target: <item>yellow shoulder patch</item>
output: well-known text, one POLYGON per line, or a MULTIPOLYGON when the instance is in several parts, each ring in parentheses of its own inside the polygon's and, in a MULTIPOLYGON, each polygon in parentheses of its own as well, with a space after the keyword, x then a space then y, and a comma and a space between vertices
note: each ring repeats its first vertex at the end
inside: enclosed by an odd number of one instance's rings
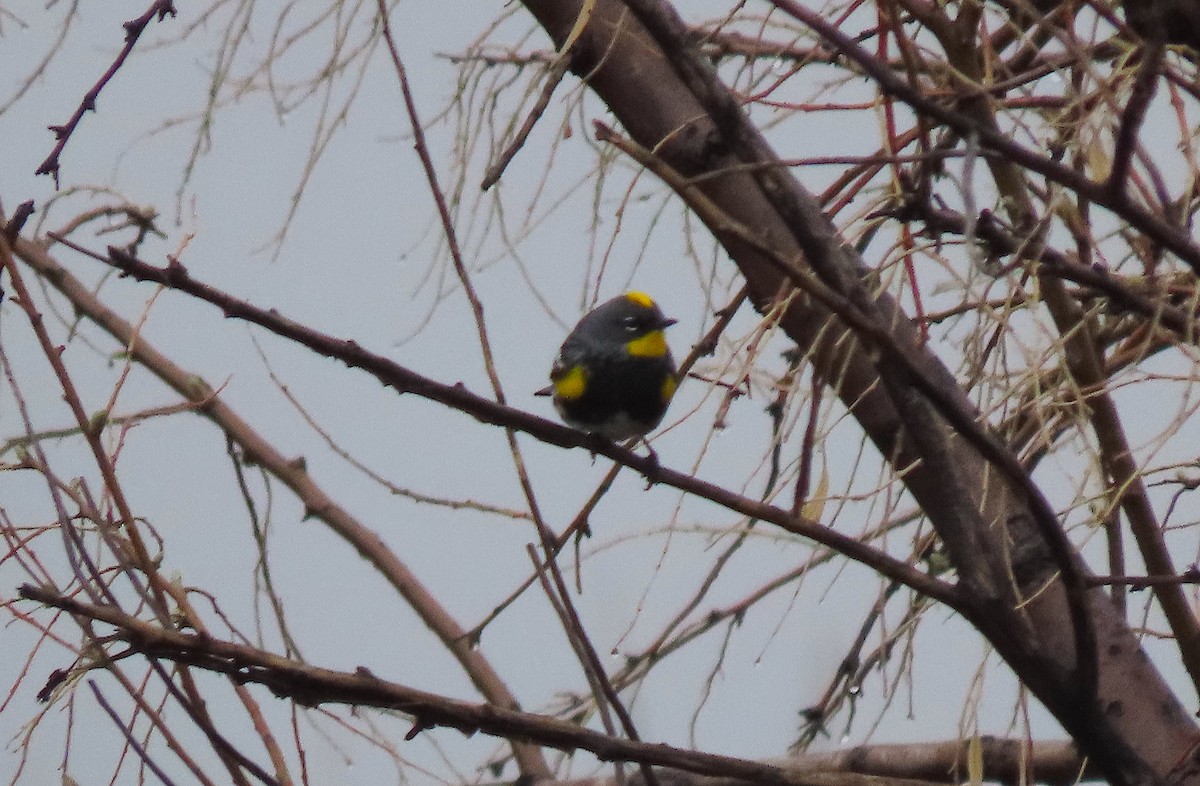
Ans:
POLYGON ((631 356, 656 358, 664 356, 669 349, 662 330, 655 330, 626 343, 626 349, 631 356))
POLYGON ((669 373, 664 379, 661 388, 661 397, 664 403, 669 403, 672 399, 678 384, 674 375, 669 373))
POLYGON ((637 291, 630 291, 625 294, 626 298, 637 305, 646 308, 651 308, 655 307, 655 302, 650 296, 643 292, 637 291))
POLYGON ((561 399, 573 400, 581 398, 585 393, 587 382, 585 369, 580 365, 575 365, 553 381, 554 395, 561 399))

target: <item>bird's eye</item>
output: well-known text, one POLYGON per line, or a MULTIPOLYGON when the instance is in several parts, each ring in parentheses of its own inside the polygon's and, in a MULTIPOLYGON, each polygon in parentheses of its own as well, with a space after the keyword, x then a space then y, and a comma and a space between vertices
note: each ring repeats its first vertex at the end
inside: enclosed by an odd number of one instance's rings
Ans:
POLYGON ((622 319, 623 326, 626 331, 631 333, 639 331, 639 324, 637 318, 632 316, 628 316, 622 319))

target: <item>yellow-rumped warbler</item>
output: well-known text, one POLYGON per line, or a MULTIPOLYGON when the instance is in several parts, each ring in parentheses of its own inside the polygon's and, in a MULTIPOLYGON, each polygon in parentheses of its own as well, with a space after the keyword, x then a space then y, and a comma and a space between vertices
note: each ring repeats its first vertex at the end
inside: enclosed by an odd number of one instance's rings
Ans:
POLYGON ((676 369, 663 330, 677 321, 665 316, 650 296, 633 290, 601 304, 582 318, 564 341, 550 373, 551 386, 538 391, 537 395, 552 395, 556 410, 569 426, 617 441, 643 436, 660 423, 675 392, 678 382, 676 369))

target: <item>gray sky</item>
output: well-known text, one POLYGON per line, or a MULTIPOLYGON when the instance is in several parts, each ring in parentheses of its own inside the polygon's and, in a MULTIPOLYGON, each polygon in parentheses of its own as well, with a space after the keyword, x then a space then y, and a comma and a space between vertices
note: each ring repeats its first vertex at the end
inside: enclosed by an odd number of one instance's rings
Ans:
MULTIPOLYGON (((82 3, 60 51, 23 97, 0 115, 0 137, 9 141, 0 190, 5 210, 32 197, 49 229, 110 198, 71 191, 98 187, 160 211, 167 238, 148 242, 142 257, 157 264, 186 243, 181 259, 195 277, 380 353, 440 381, 488 392, 474 327, 442 248, 427 187, 414 155, 394 73, 380 48, 371 54, 358 88, 358 59, 329 91, 330 113, 349 106, 287 220, 320 124, 323 89, 281 117, 256 66, 265 57, 277 11, 258 7, 206 133, 197 127, 234 5, 198 23, 199 4, 180 4, 180 17, 154 25, 71 140, 62 159, 62 192, 32 173, 53 146, 45 125, 64 122, 122 42, 120 22, 143 13, 145 2, 82 3), (197 138, 203 152, 185 173, 197 138), (253 88, 232 95, 243 77, 253 88)), ((495 131, 477 122, 485 89, 514 75, 498 66, 460 93, 456 65, 440 55, 465 51, 498 13, 512 12, 493 37, 527 51, 548 46, 520 10, 497 3, 400 2, 392 18, 445 190, 463 182, 456 217, 510 404, 552 417, 549 401, 532 397, 598 276, 601 299, 633 287, 651 292, 679 323, 668 336, 680 357, 712 322, 697 285, 712 280, 718 306, 737 288, 733 270, 650 178, 620 164, 598 176, 589 121, 606 116, 592 99, 578 107, 578 81, 564 81, 537 130, 494 192, 479 194, 481 172, 535 71, 526 69, 497 101, 495 131), (466 143, 465 174, 454 167, 466 143)), ((528 575, 525 545, 536 540, 530 522, 413 503, 388 493, 332 453, 270 380, 270 369, 340 446, 393 483, 429 495, 521 509, 522 501, 502 433, 425 401, 380 389, 375 381, 167 291, 149 308, 145 337, 214 386, 239 413, 289 455, 303 456, 317 483, 382 536, 469 628, 528 575)), ((636 694, 634 717, 644 738, 746 757, 779 756, 796 736, 799 710, 819 699, 882 584, 862 567, 835 563, 776 593, 734 630, 709 698, 695 714, 725 633, 719 630, 671 659, 636 694)), ((477 698, 456 665, 361 559, 303 511, 278 483, 269 499, 251 471, 257 502, 270 516, 272 574, 306 659, 343 670, 365 665, 380 677, 470 700, 477 698)), ((624 473, 591 520, 595 537, 583 544, 583 593, 575 599, 599 652, 637 653, 684 604, 739 522, 730 514, 624 473)), ((133 504, 166 538, 165 562, 184 584, 210 590, 244 633, 255 633, 254 552, 245 510, 235 493, 223 439, 207 422, 187 415, 148 421, 128 434, 118 464, 133 504)), ((934 609, 911 645, 912 669, 891 665, 866 683, 848 738, 842 713, 819 745, 951 738, 964 730, 1012 734, 1014 691, 1010 675, 991 658, 978 695, 981 639, 945 610, 934 609)), ((764 487, 769 373, 757 375, 755 396, 734 402, 725 431, 711 435, 721 390, 693 379, 684 385, 654 446, 663 463, 756 495, 764 487)), ((587 686, 544 599, 535 588, 488 629, 482 647, 528 710, 552 708, 563 691, 584 692, 587 686)), ((543 511, 556 530, 566 525, 608 468, 606 461, 519 438, 543 511)), ((760 525, 698 611, 722 607, 811 557, 813 546, 760 525)), ((50 44, 69 6, 61 1, 48 9, 7 7, 0 44, 0 101, 7 102, 50 44)), ((337 747, 302 721, 314 782, 380 783, 396 778, 384 757, 318 717, 337 747)), ((0 333, 42 430, 69 425, 68 413, 18 311, 0 307, 0 333)), ((866 491, 880 480, 870 471, 854 476, 859 430, 828 404, 821 455, 832 495, 866 491)), ((82 781, 107 781, 118 737, 84 688, 75 707, 90 733, 76 733, 69 771, 82 781)), ((94 346, 75 340, 64 355, 89 408, 103 407, 121 367, 111 340, 85 329, 94 346)), ((327 58, 335 24, 326 19, 270 70, 277 98, 289 104, 327 58)), ((129 319, 138 318, 155 288, 105 276, 100 264, 61 249, 57 256, 129 319)), ((50 669, 68 665, 63 651, 47 646, 0 721, 6 746, 38 709, 33 696, 50 669)), ((784 157, 846 148, 823 115, 775 128, 784 157), (809 135, 801 152, 790 149, 796 128, 809 135)), ((46 493, 28 473, 2 473, 0 499, 14 521, 47 521, 46 493)), ((59 764, 66 713, 58 704, 42 722, 24 780, 47 783, 59 764)), ((461 777, 470 779, 496 742, 437 731, 436 740, 461 777)), ((178 402, 162 385, 136 368, 119 396, 118 414, 178 402)), ((877 525, 887 512, 874 503, 829 503, 821 519, 851 534, 877 525)), ((425 739, 404 743, 405 722, 382 720, 400 755, 451 778, 440 753, 425 739)), ((65 477, 97 475, 75 442, 47 444, 65 477)), ((373 2, 340 9, 351 47, 369 31, 373 2)), ((698 370, 713 376, 745 356, 732 341, 698 370)), ((1062 735, 1034 701, 1027 706, 1033 737, 1062 735)), ((12 624, 2 633, 5 652, 26 652, 32 633, 12 624)), ((282 29, 294 33, 323 6, 293 5, 282 29)), ((10 393, 0 400, 0 431, 21 433, 10 393)), ((778 338, 762 353, 762 372, 782 371, 778 338)), ((757 322, 744 313, 728 334, 733 341, 751 336, 757 322)), ((0 565, 0 586, 12 589, 23 576, 10 562, 0 565)), ((283 734, 287 710, 258 690, 283 734)), ((112 240, 82 232, 76 239, 99 249, 112 240)), ((814 187, 837 173, 812 169, 814 187)), ((6 685, 20 661, 5 657, 6 685)), ((268 623, 264 642, 277 648, 278 636, 268 623)), ((119 782, 135 782, 127 764, 119 782)))

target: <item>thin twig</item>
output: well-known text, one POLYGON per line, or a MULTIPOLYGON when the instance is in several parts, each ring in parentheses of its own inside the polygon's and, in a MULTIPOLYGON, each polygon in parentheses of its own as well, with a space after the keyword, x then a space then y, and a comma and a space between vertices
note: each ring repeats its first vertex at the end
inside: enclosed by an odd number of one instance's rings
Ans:
POLYGON ((65 124, 49 126, 49 130, 56 136, 56 143, 52 151, 36 170, 35 174, 50 174, 53 178, 57 189, 59 185, 60 156, 87 111, 95 111, 97 100, 101 92, 122 66, 146 28, 156 16, 160 22, 168 16, 175 17, 176 11, 172 0, 153 0, 152 4, 142 16, 124 23, 125 37, 124 46, 107 70, 84 96, 70 119, 65 124))
POLYGON ((1200 570, 1194 565, 1179 575, 1171 575, 1130 576, 1124 575, 1090 576, 1087 581, 1095 586, 1127 586, 1138 589, 1158 587, 1200 584, 1200 570))
POLYGON ((566 73, 570 63, 570 57, 564 52, 558 56, 548 69, 538 98, 512 140, 488 167, 481 181, 480 189, 485 192, 498 182, 512 160, 524 145, 537 122, 543 115, 555 90, 566 73))
POLYGON ((1164 47, 1161 42, 1149 42, 1142 48, 1140 61, 1127 102, 1120 118, 1120 123, 1114 146, 1112 164, 1107 183, 1108 188, 1115 193, 1124 194, 1127 188, 1127 178, 1137 143, 1137 136, 1155 93, 1162 66, 1164 47))
MULTIPOLYGON (((447 244, 455 272, 467 297, 475 324, 484 366, 497 403, 504 406, 506 397, 496 368, 481 301, 474 287, 462 255, 455 226, 431 156, 404 66, 390 26, 386 0, 378 0, 378 14, 383 34, 401 90, 404 106, 414 139, 414 145, 432 197, 437 208, 443 235, 447 244)), ((505 434, 518 479, 540 537, 544 543, 552 541, 553 537, 543 519, 513 430, 505 428, 505 434)), ((552 771, 539 750, 514 739, 512 747, 523 776, 535 779, 549 776, 552 771)), ((552 550, 547 548, 547 558, 552 559, 552 550)))
POLYGON ((147 768, 156 775, 165 786, 174 786, 174 782, 154 761, 144 747, 138 742, 122 720, 120 716, 103 695, 94 680, 89 679, 88 684, 97 702, 125 738, 129 745, 147 768))

